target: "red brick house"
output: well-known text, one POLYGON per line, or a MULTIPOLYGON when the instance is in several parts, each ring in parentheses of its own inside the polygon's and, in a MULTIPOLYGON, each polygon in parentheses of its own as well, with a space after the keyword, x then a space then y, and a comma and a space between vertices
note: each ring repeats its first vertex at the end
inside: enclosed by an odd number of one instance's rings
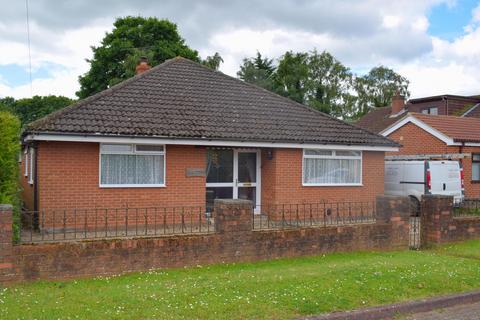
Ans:
POLYGON ((480 118, 480 96, 470 96, 448 95, 443 95, 433 96, 411 99, 405 102, 404 97, 397 95, 393 97, 391 106, 374 109, 357 121, 356 125, 376 133, 380 132, 397 121, 405 116, 409 112, 436 115, 443 115, 480 118))
POLYGON ((403 145, 398 152, 389 152, 388 156, 413 155, 420 158, 441 159, 460 159, 464 170, 465 196, 471 198, 476 198, 480 197, 480 118, 461 117, 408 113, 401 119, 386 128, 379 133, 403 145))
POLYGON ((384 152, 398 151, 398 144, 386 138, 351 125, 270 92, 182 58, 175 58, 104 91, 48 116, 29 125, 23 136, 24 154, 22 165, 23 199, 26 207, 38 211, 51 208, 104 208, 189 205, 194 206, 210 206, 214 198, 239 198, 252 200, 258 208, 265 204, 297 203, 331 201, 373 201, 376 195, 383 193, 384 152))

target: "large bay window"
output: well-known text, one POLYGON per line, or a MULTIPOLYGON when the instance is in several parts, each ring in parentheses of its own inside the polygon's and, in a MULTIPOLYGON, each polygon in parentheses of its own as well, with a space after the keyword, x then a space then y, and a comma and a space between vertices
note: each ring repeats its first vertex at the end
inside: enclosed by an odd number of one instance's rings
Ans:
POLYGON ((303 185, 310 186, 354 185, 361 185, 362 181, 362 151, 342 150, 305 149, 303 155, 303 185))
POLYGON ((160 187, 165 185, 165 147, 162 145, 118 144, 102 144, 100 148, 100 187, 160 187))

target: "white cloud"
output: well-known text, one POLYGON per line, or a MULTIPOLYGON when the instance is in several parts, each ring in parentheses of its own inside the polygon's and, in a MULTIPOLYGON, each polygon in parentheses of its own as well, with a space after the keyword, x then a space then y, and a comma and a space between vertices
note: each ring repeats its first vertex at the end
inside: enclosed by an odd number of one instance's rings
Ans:
MULTIPOLYGON (((187 0, 143 1, 141 6, 132 1, 102 1, 98 10, 93 9, 97 3, 92 0, 72 1, 55 5, 48 1, 39 0, 31 3, 32 64, 34 69, 55 65, 47 77, 33 81, 34 94, 60 94, 74 97, 74 92, 78 90, 78 76, 89 70, 85 58, 91 57, 90 46, 98 44, 106 32, 110 30, 115 17, 129 14, 167 18, 177 23, 188 44, 199 51, 203 57, 219 52, 224 60, 221 70, 228 74, 235 76, 242 59, 255 55, 257 50, 271 58, 277 58, 288 50, 298 51, 327 50, 348 66, 355 70, 366 70, 380 64, 390 66, 410 79, 413 96, 441 93, 477 93, 480 86, 480 5, 472 11, 472 19, 465 28, 465 34, 451 42, 430 36, 428 32, 429 22, 426 15, 433 6, 444 3, 451 7, 460 4, 453 0, 388 1, 381 0, 349 1, 320 0, 316 1, 298 1, 294 0, 257 2, 250 0, 227 2, 220 4, 216 1, 191 2, 187 0)), ((5 10, 0 13, 0 65, 16 64, 28 68, 28 56, 22 3, 0 4, 5 10)), ((0 75, 0 96, 10 95, 21 97, 30 96, 29 84, 18 86, 7 86, 6 75, 0 75)))

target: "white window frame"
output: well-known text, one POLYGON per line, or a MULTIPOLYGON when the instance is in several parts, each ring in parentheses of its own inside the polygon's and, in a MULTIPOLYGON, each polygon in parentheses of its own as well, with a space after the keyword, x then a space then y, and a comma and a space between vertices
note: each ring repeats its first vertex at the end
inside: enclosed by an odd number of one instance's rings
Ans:
POLYGON ((34 181, 33 177, 34 165, 34 155, 35 149, 33 148, 29 148, 29 169, 28 183, 32 185, 33 185, 34 181))
POLYGON ((28 152, 28 147, 25 147, 24 152, 24 176, 27 177, 28 177, 28 169, 29 171, 28 160, 29 155, 28 152))
POLYGON ((102 147, 104 145, 113 145, 116 143, 101 143, 99 146, 99 187, 102 188, 157 188, 166 187, 166 145, 161 144, 157 145, 163 147, 163 151, 136 151, 136 144, 128 144, 122 143, 117 145, 129 145, 131 148, 129 152, 123 151, 104 151, 102 147), (163 155, 163 184, 101 184, 101 168, 102 154, 118 154, 141 155, 163 155))
POLYGON ((331 151, 332 155, 307 155, 306 152, 308 150, 317 150, 326 151, 325 149, 305 148, 303 149, 302 166, 302 185, 305 186, 336 186, 334 187, 343 186, 363 186, 363 152, 357 150, 354 152, 358 152, 361 154, 357 156, 341 156, 336 155, 336 151, 346 151, 344 150, 326 150, 331 151), (305 159, 345 159, 360 160, 360 183, 305 183, 305 159))

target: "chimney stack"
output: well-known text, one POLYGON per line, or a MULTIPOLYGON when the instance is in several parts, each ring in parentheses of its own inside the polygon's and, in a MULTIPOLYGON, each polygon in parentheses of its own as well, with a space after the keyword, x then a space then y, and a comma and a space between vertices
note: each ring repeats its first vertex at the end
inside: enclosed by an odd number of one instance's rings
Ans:
POLYGON ((404 111, 405 106, 405 102, 404 97, 405 96, 401 95, 399 90, 397 90, 395 95, 392 97, 391 112, 391 116, 396 115, 404 111))
POLYGON ((152 67, 148 64, 148 60, 147 57, 142 56, 139 63, 136 67, 136 74, 138 75, 150 69, 152 67))

